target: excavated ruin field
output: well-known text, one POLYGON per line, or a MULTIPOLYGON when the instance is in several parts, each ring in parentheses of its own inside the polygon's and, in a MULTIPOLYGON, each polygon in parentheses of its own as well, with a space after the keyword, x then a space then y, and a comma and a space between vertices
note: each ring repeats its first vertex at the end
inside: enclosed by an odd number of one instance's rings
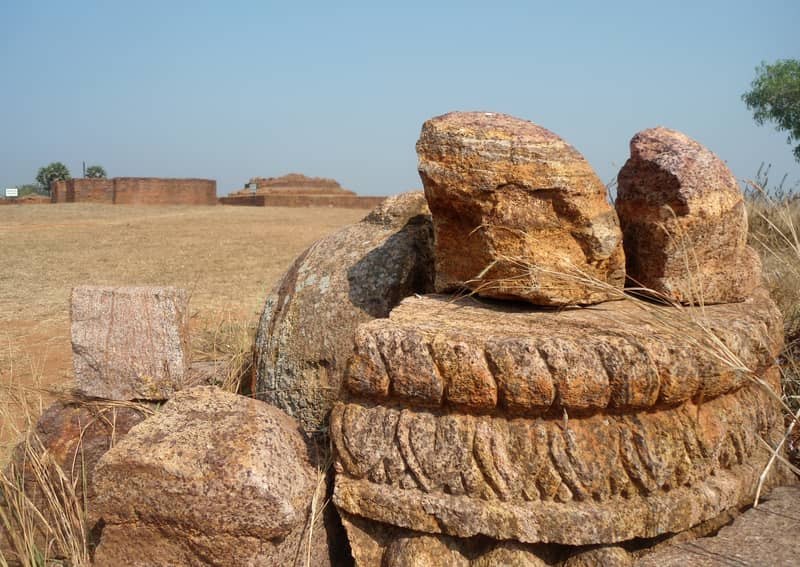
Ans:
POLYGON ((52 386, 68 382, 72 373, 69 333, 69 299, 71 287, 81 284, 136 285, 175 285, 191 290, 192 331, 198 347, 209 342, 208 335, 230 323, 245 326, 256 319, 270 288, 299 253, 317 239, 365 216, 365 210, 329 208, 274 208, 158 206, 139 207, 86 204, 63 204, 43 207, 5 207, 0 210, 0 380, 52 386))

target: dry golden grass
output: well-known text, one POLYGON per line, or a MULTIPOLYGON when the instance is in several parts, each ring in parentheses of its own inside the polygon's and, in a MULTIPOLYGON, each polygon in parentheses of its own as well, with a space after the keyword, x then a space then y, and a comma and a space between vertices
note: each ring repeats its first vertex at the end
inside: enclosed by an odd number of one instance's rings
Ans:
MULTIPOLYGON (((41 373, 46 383, 62 382, 70 378, 71 360, 69 341, 69 295, 72 287, 79 284, 140 285, 173 285, 190 289, 194 332, 200 334, 216 329, 223 318, 246 324, 255 320, 270 288, 297 255, 317 239, 366 215, 364 210, 338 209, 158 206, 144 207, 80 204, 0 207, 0 373, 8 371, 11 364, 16 364, 16 375, 41 373), (30 360, 35 361, 38 372, 30 372, 30 360)), ((203 349, 208 341, 199 340, 203 349)))

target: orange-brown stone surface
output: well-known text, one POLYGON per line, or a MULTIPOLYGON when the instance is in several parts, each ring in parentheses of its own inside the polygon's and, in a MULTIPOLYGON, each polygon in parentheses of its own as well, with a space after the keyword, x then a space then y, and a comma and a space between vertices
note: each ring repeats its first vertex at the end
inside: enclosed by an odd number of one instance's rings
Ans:
POLYGON ((325 566, 331 564, 325 523, 329 515, 321 513, 326 491, 325 477, 318 472, 314 447, 308 444, 295 421, 276 408, 256 400, 231 394, 211 386, 200 386, 179 392, 154 416, 130 430, 127 436, 102 457, 95 469, 96 498, 89 504, 92 517, 102 529, 94 565, 307 565, 325 566), (319 506, 312 515, 311 508, 316 495, 319 506))
POLYGON ((541 415, 549 411, 634 410, 684 402, 699 396, 707 399, 738 388, 747 381, 747 377, 713 354, 712 336, 718 338, 737 355, 741 365, 758 372, 771 368, 782 344, 782 317, 765 290, 759 289, 749 302, 680 309, 633 301, 610 302, 586 308, 555 311, 534 309, 521 304, 486 303, 442 295, 408 297, 386 317, 362 325, 356 330, 356 345, 345 376, 346 386, 353 396, 379 400, 390 398, 409 407, 453 408, 476 412, 502 411, 505 415, 541 415))
POLYGON ((702 145, 680 132, 657 126, 637 133, 630 142, 631 156, 619 173, 616 206, 623 231, 628 276, 633 285, 646 287, 673 300, 688 303, 716 303, 742 301, 760 284, 761 266, 757 253, 746 245, 748 225, 743 196, 735 178, 722 160, 702 145))
POLYGON ((416 148, 419 158, 419 172, 433 217, 436 240, 436 284, 438 292, 467 287, 483 297, 518 298, 541 305, 593 304, 612 297, 607 287, 622 287, 624 280, 624 259, 621 234, 616 214, 608 202, 605 187, 580 153, 552 132, 530 122, 502 114, 482 112, 454 112, 428 120, 423 126, 416 148), (593 285, 585 283, 587 278, 601 283, 593 285))
POLYGON ((337 477, 334 502, 347 513, 414 530, 466 538, 480 535, 529 543, 552 542, 570 545, 607 544, 685 530, 725 511, 748 504, 768 454, 761 449, 757 436, 775 444, 783 432, 780 410, 768 388, 779 392, 779 375, 774 359, 782 344, 782 318, 765 291, 760 290, 744 303, 680 309, 630 300, 556 312, 514 305, 434 296, 407 298, 387 318, 360 325, 346 381, 352 399, 334 406, 330 430, 336 453, 337 477), (753 375, 763 378, 763 385, 749 379, 753 375))

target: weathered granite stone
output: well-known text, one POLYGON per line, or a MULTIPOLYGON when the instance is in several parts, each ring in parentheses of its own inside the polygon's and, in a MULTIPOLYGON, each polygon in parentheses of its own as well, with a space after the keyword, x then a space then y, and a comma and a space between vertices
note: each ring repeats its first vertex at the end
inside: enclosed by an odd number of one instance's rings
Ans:
POLYGON ((615 546, 608 546, 606 547, 599 547, 579 552, 573 555, 565 561, 563 567, 629 567, 633 565, 633 558, 624 548, 615 546))
POLYGON ((73 289, 71 303, 71 331, 74 367, 77 389, 83 396, 119 400, 165 400, 183 386, 184 375, 189 363, 189 348, 187 326, 187 306, 188 296, 185 290, 168 287, 127 287, 81 286, 73 289))
POLYGON ((337 453, 337 477, 334 500, 338 507, 353 514, 419 531, 469 537, 480 533, 498 539, 585 545, 652 537, 683 530, 733 507, 747 505, 767 456, 757 445, 755 434, 776 443, 782 428, 778 408, 760 386, 751 385, 702 403, 686 402, 674 408, 631 415, 597 414, 586 417, 531 419, 467 415, 345 404, 337 405, 332 416, 331 433, 337 453))
POLYGON ((353 335, 358 325, 377 317, 385 317, 400 300, 415 293, 423 293, 433 290, 432 232, 429 212, 421 192, 403 194, 388 199, 361 221, 315 243, 298 258, 267 299, 256 336, 257 397, 275 405, 300 420, 307 432, 323 428, 333 402, 339 399, 343 372, 353 346, 353 335))
POLYGON ((755 436, 775 443, 782 433, 781 410, 765 386, 755 384, 742 369, 748 368, 777 392, 781 381, 774 359, 781 346, 781 316, 762 289, 745 303, 681 309, 632 301, 612 302, 589 308, 551 312, 433 296, 406 299, 386 318, 361 325, 346 381, 352 399, 333 408, 330 428, 338 470, 334 502, 348 513, 413 530, 468 538, 477 535, 528 543, 552 542, 570 545, 608 544, 636 538, 650 538, 686 529, 751 501, 756 481, 767 458, 755 436))
POLYGON ((512 542, 499 542, 491 550, 483 554, 471 562, 470 567, 547 567, 547 563, 525 546, 512 542))
POLYGON ((382 565, 386 567, 438 567, 446 565, 452 567, 470 567, 470 561, 459 550, 456 546, 445 539, 426 534, 415 534, 411 536, 398 538, 391 543, 385 553, 382 565))
POLYGON ((323 514, 317 514, 311 541, 309 535, 312 500, 320 507, 325 498, 325 481, 310 460, 314 456, 295 421, 281 411, 265 403, 204 385, 178 392, 159 413, 130 430, 126 437, 102 457, 95 470, 96 495, 91 507, 93 517, 104 525, 95 557, 95 565, 305 565, 309 556, 313 565, 330 565, 323 514))
POLYGON ((504 415, 541 415, 549 411, 630 410, 684 402, 698 396, 707 399, 738 388, 748 380, 745 373, 735 371, 722 359, 715 357, 711 332, 736 354, 743 366, 758 372, 773 366, 782 344, 782 317, 765 290, 758 290, 748 302, 679 310, 631 301, 610 302, 588 308, 553 311, 534 310, 519 304, 482 303, 440 295, 407 298, 385 319, 374 320, 357 328, 355 351, 348 366, 345 383, 352 396, 379 400, 394 399, 409 407, 454 408, 472 412, 502 411, 504 415))
POLYGON ((341 511, 341 517, 345 528, 356 567, 368 567, 388 565, 469 565, 473 567, 543 567, 548 564, 537 552, 548 557, 550 564, 558 560, 558 553, 548 553, 539 546, 525 545, 508 541, 501 542, 483 538, 464 539, 440 534, 426 534, 366 519, 341 511))
POLYGON ((699 567, 720 567, 734 565, 794 566, 798 564, 797 535, 800 531, 800 489, 796 486, 776 487, 764 502, 744 513, 729 526, 722 528, 716 536, 697 539, 662 548, 641 558, 635 563, 636 567, 682 567, 688 565, 699 567))
MULTIPOLYGON (((84 487, 88 488, 88 497, 93 493, 93 474, 95 465, 104 454, 128 433, 130 429, 142 421, 154 411, 153 407, 143 404, 135 405, 129 404, 123 405, 101 400, 89 400, 81 402, 56 402, 47 408, 39 419, 29 441, 38 451, 46 451, 48 456, 67 476, 74 485, 80 499, 84 487)), ((13 462, 20 463, 24 461, 23 448, 17 447, 13 462)))
POLYGON ((735 178, 722 160, 705 147, 680 132, 659 127, 638 132, 630 142, 631 156, 619 173, 616 206, 623 231, 628 277, 634 285, 646 287, 673 300, 685 303, 715 303, 743 301, 760 283, 761 267, 758 255, 746 245, 748 223, 742 194, 735 178))
POLYGON ((608 202, 605 187, 580 153, 553 133, 530 122, 502 114, 482 112, 454 112, 430 119, 424 123, 416 148, 419 158, 419 171, 433 218, 435 237, 437 292, 468 288, 482 296, 525 300, 536 304, 553 306, 597 303, 616 296, 608 287, 622 287, 625 275, 621 232, 616 214, 608 202), (601 285, 586 283, 587 276, 599 281, 601 285))

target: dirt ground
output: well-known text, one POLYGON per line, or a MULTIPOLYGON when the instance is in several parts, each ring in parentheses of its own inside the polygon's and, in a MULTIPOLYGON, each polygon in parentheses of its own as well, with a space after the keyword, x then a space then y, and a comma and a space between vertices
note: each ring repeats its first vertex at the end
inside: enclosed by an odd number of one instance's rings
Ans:
POLYGON ((0 208, 0 381, 49 386, 68 384, 72 377, 69 331, 69 300, 71 287, 82 284, 136 285, 173 285, 190 289, 193 335, 227 320, 253 325, 272 285, 301 251, 317 239, 365 216, 365 210, 281 208, 160 206, 139 207, 86 204, 61 204, 48 206, 17 206, 0 208))

